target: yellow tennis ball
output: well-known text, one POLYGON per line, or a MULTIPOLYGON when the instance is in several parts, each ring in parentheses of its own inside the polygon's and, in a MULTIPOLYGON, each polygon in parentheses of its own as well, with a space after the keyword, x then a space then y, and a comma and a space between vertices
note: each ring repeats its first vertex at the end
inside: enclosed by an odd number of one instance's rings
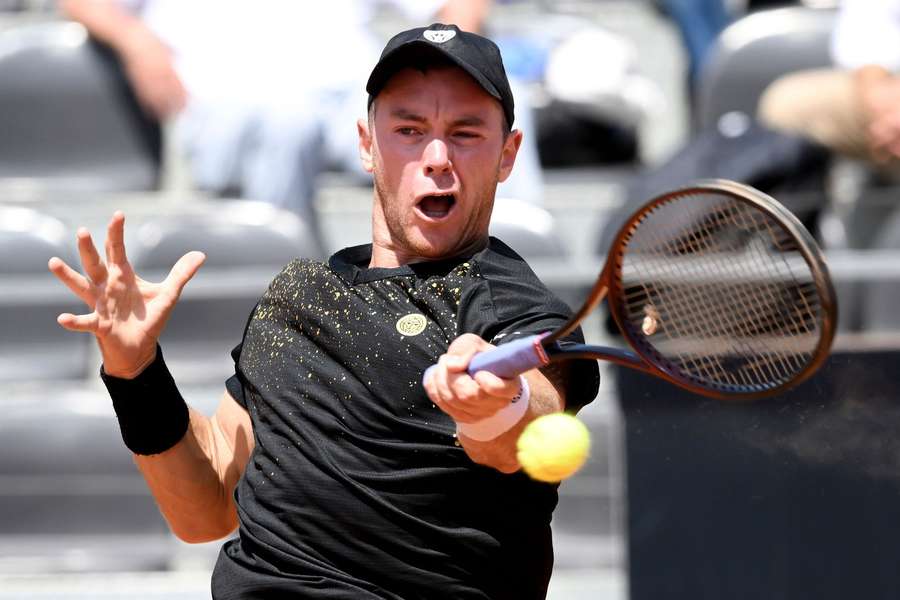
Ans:
POLYGON ((590 445, 590 434, 584 424, 574 416, 564 413, 554 413, 539 417, 527 425, 517 441, 517 458, 526 473, 534 479, 545 482, 558 482, 570 476, 580 469, 588 457, 590 445))

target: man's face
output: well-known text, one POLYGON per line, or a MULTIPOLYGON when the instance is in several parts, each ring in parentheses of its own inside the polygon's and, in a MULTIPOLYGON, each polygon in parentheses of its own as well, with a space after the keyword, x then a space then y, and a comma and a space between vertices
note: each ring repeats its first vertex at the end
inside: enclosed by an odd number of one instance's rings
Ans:
POLYGON ((375 204, 373 216, 373 242, 391 251, 401 263, 450 257, 478 248, 485 243, 497 184, 509 177, 521 139, 520 131, 505 136, 502 110, 499 103, 461 69, 448 66, 425 70, 403 69, 393 76, 376 98, 373 123, 359 122, 360 146, 364 167, 375 175, 375 204))

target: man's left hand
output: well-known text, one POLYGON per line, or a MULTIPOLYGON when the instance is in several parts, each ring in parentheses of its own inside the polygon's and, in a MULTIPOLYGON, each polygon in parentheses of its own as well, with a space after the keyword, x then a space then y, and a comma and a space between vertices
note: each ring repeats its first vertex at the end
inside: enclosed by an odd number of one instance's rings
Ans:
POLYGON ((520 391, 520 379, 503 379, 487 371, 479 371, 472 377, 467 372, 468 365, 475 354, 489 350, 496 347, 473 334, 463 334, 454 340, 448 348, 447 353, 441 356, 436 366, 424 384, 425 391, 434 403, 458 423, 473 423, 490 417, 506 406, 520 391))

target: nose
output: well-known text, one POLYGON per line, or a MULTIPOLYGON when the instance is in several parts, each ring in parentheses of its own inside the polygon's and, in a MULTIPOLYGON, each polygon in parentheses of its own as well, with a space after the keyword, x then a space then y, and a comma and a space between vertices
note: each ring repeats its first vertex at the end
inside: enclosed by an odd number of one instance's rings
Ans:
POLYGON ((426 175, 438 175, 450 172, 452 164, 448 146, 442 139, 436 138, 429 142, 425 148, 423 158, 423 164, 426 175))

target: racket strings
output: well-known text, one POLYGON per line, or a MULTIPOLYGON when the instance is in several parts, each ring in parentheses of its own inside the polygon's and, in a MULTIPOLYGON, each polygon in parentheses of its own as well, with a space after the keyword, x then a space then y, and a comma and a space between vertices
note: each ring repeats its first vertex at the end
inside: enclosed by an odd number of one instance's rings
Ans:
POLYGON ((624 311, 634 339, 642 342, 646 349, 660 358, 671 369, 706 386, 747 387, 776 384, 790 379, 809 363, 821 336, 820 327, 822 308, 812 272, 794 236, 769 214, 748 203, 721 194, 679 196, 655 207, 631 231, 622 259, 622 283, 624 311))
MULTIPOLYGON (((702 284, 696 287, 681 287, 667 286, 661 297, 673 300, 673 315, 683 315, 681 319, 673 319, 672 323, 679 324, 683 320, 688 325, 687 329, 677 328, 677 334, 683 337, 691 336, 698 337, 723 336, 732 335, 736 327, 751 324, 757 324, 764 328, 766 324, 753 306, 739 302, 738 306, 733 305, 731 295, 741 300, 747 293, 730 294, 727 298, 719 286, 702 284), (706 315, 699 315, 694 308, 699 300, 706 304, 706 315)), ((710 250, 715 239, 710 233, 721 229, 720 224, 727 218, 734 218, 734 212, 719 208, 704 221, 700 236, 692 229, 689 237, 694 245, 687 249, 693 254, 710 250)), ((707 254, 714 259, 714 264, 705 267, 713 266, 717 271, 723 271, 728 267, 721 262, 719 254, 707 254)), ((682 263, 674 262, 674 269, 683 281, 689 281, 689 274, 679 268, 682 263)), ((703 365, 704 372, 716 364, 714 360, 704 357, 697 363, 703 365)), ((662 245, 668 250, 675 249, 667 240, 663 240, 662 245)), ((730 249, 735 238, 732 234, 728 240, 730 249)), ((686 249, 682 242, 677 249, 681 253, 686 249)), ((747 337, 751 333, 744 328, 743 337, 747 337)), ((707 268, 707 276, 713 273, 707 268)), ((723 244, 718 244, 719 250, 723 244)), ((738 284, 742 287, 748 284, 738 284)))
MULTIPOLYGON (((780 321, 773 323, 770 315, 764 314, 759 309, 760 304, 747 301, 761 296, 771 306, 783 300, 777 296, 783 293, 783 286, 778 285, 760 284, 753 286, 743 284, 730 291, 729 297, 722 299, 722 294, 718 296, 726 315, 731 314, 732 318, 725 322, 729 335, 736 329, 741 336, 734 338, 736 346, 746 353, 750 351, 746 340, 783 328, 786 324, 780 321), (738 310, 728 311, 734 301, 738 310)), ((783 351, 775 351, 772 356, 763 356, 761 360, 748 361, 747 366, 757 377, 766 380, 778 379, 789 374, 783 367, 796 367, 801 365, 794 355, 783 351), (776 357, 781 363, 771 360, 776 357)), ((720 210, 715 213, 720 221, 731 220, 724 226, 733 225, 738 232, 753 233, 759 223, 749 220, 747 211, 735 210, 739 207, 747 208, 743 205, 733 205, 733 210, 720 210)), ((764 272, 766 267, 759 259, 760 244, 752 244, 748 246, 754 250, 750 255, 754 269, 750 271, 751 276, 764 272)), ((768 222, 764 223, 775 246, 785 250, 784 236, 771 236, 772 230, 768 222)), ((721 250, 721 248, 711 248, 707 246, 697 250, 721 250)), ((717 266, 721 268, 729 268, 719 260, 717 266)), ((742 235, 742 240, 757 239, 742 235)), ((779 316, 791 313, 775 313, 779 316)), ((721 252, 716 252, 715 256, 721 256, 721 252)), ((795 327, 801 323, 794 322, 795 327)))
MULTIPOLYGON (((743 306, 731 307, 739 310, 733 310, 723 301, 708 301, 714 295, 702 293, 708 290, 708 286, 702 286, 697 292, 710 309, 707 315, 684 318, 683 314, 689 314, 689 308, 696 298, 684 297, 675 287, 663 291, 662 297, 672 301, 667 313, 681 314, 680 318, 670 320, 674 333, 669 339, 694 339, 703 341, 690 345, 681 343, 673 350, 688 371, 709 380, 718 380, 737 385, 752 385, 754 380, 780 379, 783 374, 771 372, 778 367, 769 361, 748 363, 747 367, 755 373, 753 377, 744 371, 731 369, 722 359, 734 348, 745 356, 754 351, 747 340, 753 335, 746 326, 727 348, 717 348, 709 345, 710 338, 723 339, 734 334, 742 318, 745 325, 763 322, 764 317, 751 307, 743 306), (707 328, 707 319, 716 324, 715 331, 707 328), (703 354, 711 351, 715 352, 709 355, 703 354)), ((789 356, 779 351, 779 359, 789 360, 789 356)), ((663 304, 667 300, 658 300, 663 304)))
MULTIPOLYGON (((735 318, 726 322, 730 331, 733 325, 737 325, 741 336, 734 341, 745 351, 748 345, 744 340, 784 326, 783 322, 772 323, 771 316, 762 314, 757 303, 745 301, 756 294, 772 305, 782 300, 776 296, 783 293, 783 286, 758 285, 753 290, 744 285, 732 290, 722 305, 728 315, 729 301, 736 300, 736 309, 731 313, 735 318)), ((715 214, 720 221, 730 220, 736 231, 752 233, 758 223, 749 221, 747 211, 734 210, 740 205, 734 205, 732 210, 718 210, 715 214)), ((784 365, 773 361, 771 356, 763 356, 762 360, 748 361, 747 365, 758 377, 769 380, 782 374, 784 365)), ((747 272, 753 277, 757 272, 765 272, 766 266, 759 261, 760 243, 748 246, 755 251, 749 255, 755 268, 747 272)), ((784 242, 791 242, 784 236, 774 236, 769 222, 765 220, 764 224, 775 247, 783 250, 790 249, 784 242)), ((788 367, 796 367, 799 362, 795 357, 782 351, 775 351, 774 356, 785 362, 788 367)), ((721 244, 718 249, 707 246, 698 250, 721 250, 721 244)), ((801 322, 794 321, 795 328, 804 329, 801 322)), ((750 239, 745 235, 740 237, 744 240, 750 239)), ((724 267, 719 260, 717 266, 724 267)), ((793 314, 788 312, 779 315, 789 315, 793 314)))
MULTIPOLYGON (((791 306, 793 310, 781 311, 774 313, 778 321, 776 331, 796 335, 814 333, 818 330, 819 307, 813 307, 811 300, 819 298, 815 286, 810 283, 801 284, 797 277, 797 268, 792 268, 787 259, 788 255, 798 256, 800 252, 796 239, 781 228, 773 228, 774 221, 764 213, 754 210, 755 221, 746 223, 748 227, 763 225, 776 252, 768 252, 764 255, 760 249, 752 254, 759 272, 771 272, 770 265, 765 259, 771 260, 776 268, 780 262, 785 268, 778 269, 779 273, 789 273, 791 277, 791 286, 773 285, 763 286, 767 298, 773 302, 784 302, 784 306, 791 306)), ((805 261, 800 269, 812 275, 805 261)), ((744 211, 745 217, 750 211, 744 211)))

